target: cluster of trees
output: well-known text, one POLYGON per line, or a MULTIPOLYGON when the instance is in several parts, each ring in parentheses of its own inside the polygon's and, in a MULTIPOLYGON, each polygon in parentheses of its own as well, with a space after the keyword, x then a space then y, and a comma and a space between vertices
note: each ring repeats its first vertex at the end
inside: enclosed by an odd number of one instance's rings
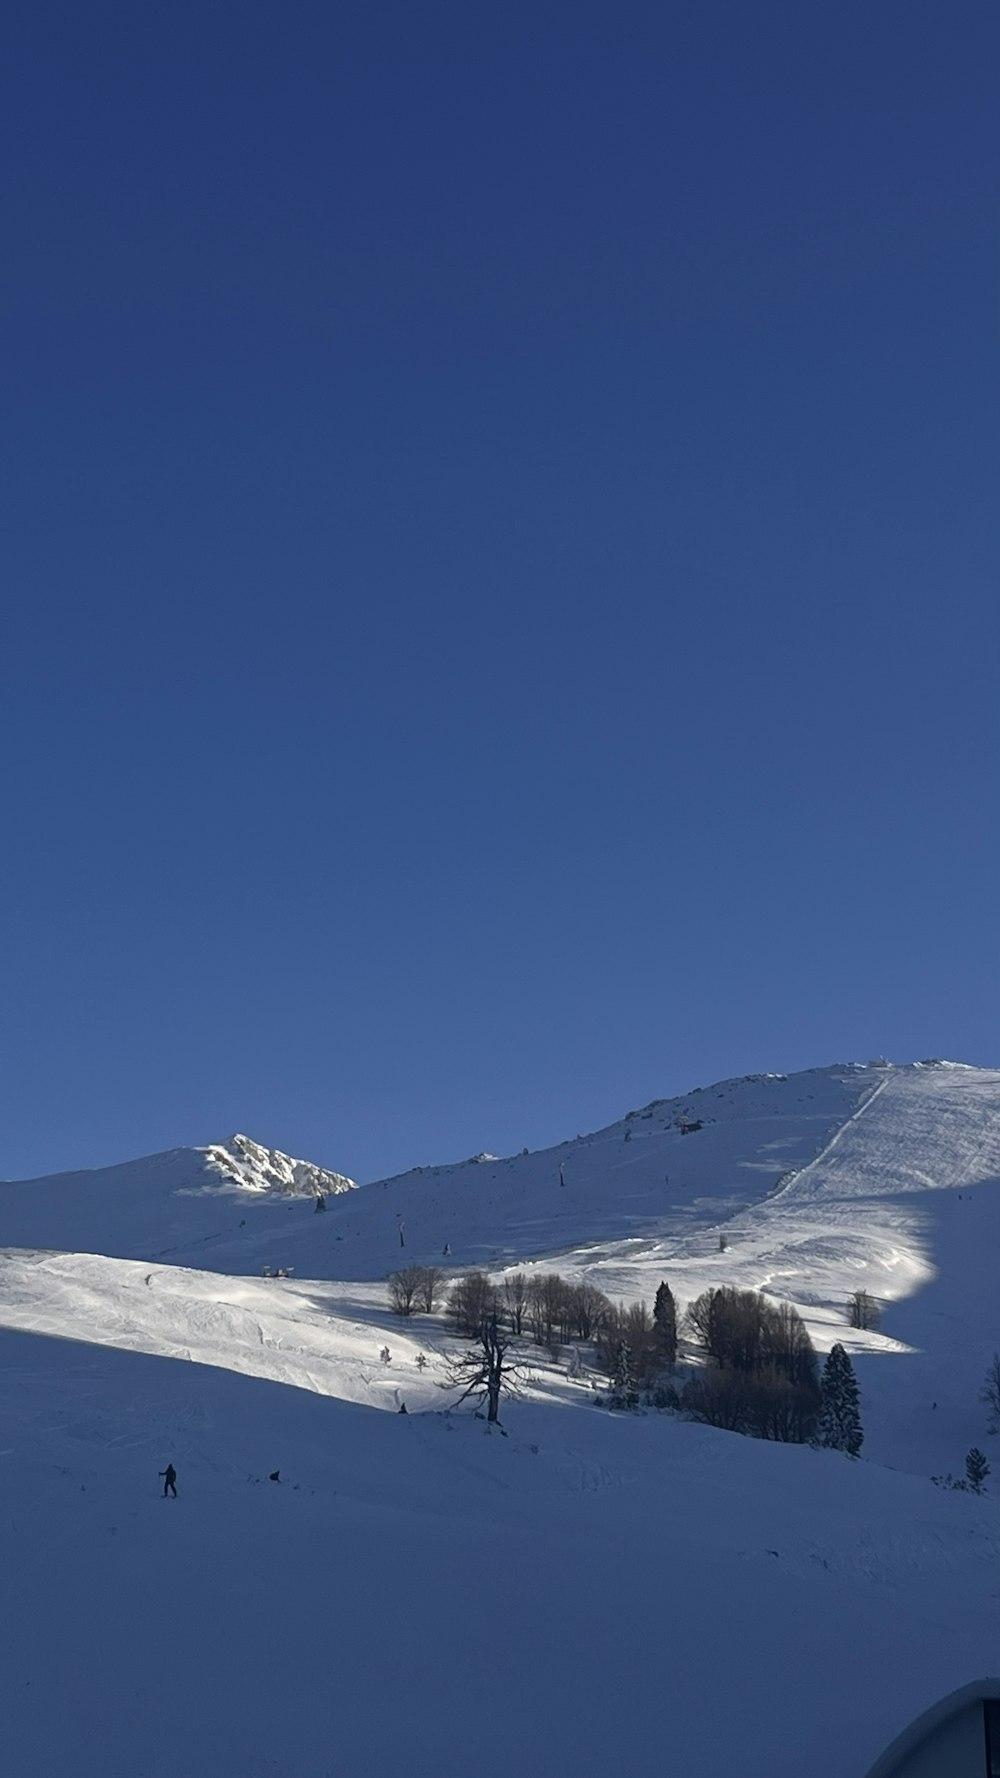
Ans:
MULTIPOLYGON (((484 1270, 470 1270, 455 1281, 447 1295, 446 1309, 456 1333, 471 1342, 470 1350, 451 1361, 449 1384, 486 1401, 489 1420, 497 1420, 501 1393, 516 1383, 519 1341, 527 1337, 547 1349, 576 1341, 592 1342, 598 1363, 611 1380, 611 1405, 633 1409, 645 1395, 657 1406, 676 1406, 693 1419, 727 1430, 782 1442, 811 1442, 858 1457, 863 1441, 858 1388, 851 1361, 841 1343, 834 1345, 822 1369, 798 1310, 755 1291, 723 1287, 706 1290, 689 1305, 683 1324, 708 1358, 679 1393, 669 1380, 678 1356, 678 1313, 668 1283, 659 1284, 652 1310, 645 1303, 615 1304, 593 1284, 569 1282, 558 1274, 511 1273, 496 1284, 484 1270)), ((389 1276, 390 1304, 399 1315, 433 1311, 443 1300, 445 1275, 438 1267, 411 1265, 389 1276)), ((991 1372, 1000 1414, 1000 1357, 991 1372)), ((871 1314, 863 1302, 858 1313, 871 1314)))
POLYGON ((555 1273, 534 1275, 516 1272, 495 1285, 486 1273, 474 1269, 457 1280, 449 1294, 448 1309, 455 1331, 470 1342, 468 1350, 449 1361, 448 1386, 463 1388, 459 1402, 472 1395, 486 1404, 488 1421, 498 1420, 501 1393, 516 1393, 521 1365, 518 1342, 526 1336, 548 1349, 572 1341, 593 1341, 598 1361, 612 1379, 611 1402, 630 1408, 638 1405, 640 1388, 652 1386, 655 1378, 674 1366, 677 1350, 677 1315, 672 1293, 664 1281, 658 1289, 652 1313, 645 1304, 615 1305, 602 1291, 587 1283, 571 1283, 555 1273))
POLYGON ((445 1281, 445 1273, 438 1267, 413 1264, 390 1274, 388 1281, 390 1306, 394 1313, 407 1317, 418 1311, 431 1314, 440 1302, 445 1281))
POLYGON ((687 1309, 686 1324, 713 1363, 692 1377, 680 1395, 680 1406, 691 1418, 728 1430, 782 1442, 813 1442, 857 1456, 863 1441, 857 1384, 849 1358, 842 1344, 833 1346, 821 1376, 817 1356, 798 1311, 788 1303, 774 1301, 757 1292, 721 1287, 703 1292, 687 1309))
POLYGON ((646 1304, 616 1305, 597 1287, 587 1282, 573 1283, 554 1273, 540 1274, 512 1273, 495 1285, 483 1271, 470 1271, 455 1282, 448 1300, 448 1311, 456 1332, 468 1338, 478 1338, 482 1326, 494 1319, 516 1338, 528 1337, 536 1344, 550 1349, 575 1341, 594 1342, 598 1363, 612 1376, 620 1366, 622 1346, 628 1349, 629 1373, 635 1385, 644 1385, 657 1373, 674 1365, 677 1351, 677 1321, 674 1300, 667 1284, 660 1284, 652 1313, 646 1304))
POLYGON ((571 1284, 557 1273, 530 1275, 520 1272, 507 1275, 500 1284, 494 1284, 485 1272, 472 1270, 457 1280, 450 1293, 447 1310, 457 1333, 474 1338, 484 1322, 496 1317, 499 1325, 508 1329, 516 1338, 529 1337, 538 1345, 550 1347, 574 1340, 590 1340, 595 1338, 615 1309, 603 1292, 588 1283, 571 1284))
POLYGON ((662 1281, 657 1291, 652 1312, 642 1303, 613 1307, 595 1337, 597 1362, 612 1379, 611 1405, 632 1409, 638 1406, 643 1391, 653 1393, 656 1406, 676 1405, 676 1391, 663 1380, 676 1364, 678 1339, 676 1304, 669 1286, 662 1281))
POLYGON ((792 1384, 816 1389, 818 1385, 818 1366, 815 1352, 798 1312, 789 1303, 777 1302, 756 1291, 723 1286, 706 1290, 690 1304, 687 1313, 687 1326, 719 1367, 745 1373, 775 1369, 792 1384))

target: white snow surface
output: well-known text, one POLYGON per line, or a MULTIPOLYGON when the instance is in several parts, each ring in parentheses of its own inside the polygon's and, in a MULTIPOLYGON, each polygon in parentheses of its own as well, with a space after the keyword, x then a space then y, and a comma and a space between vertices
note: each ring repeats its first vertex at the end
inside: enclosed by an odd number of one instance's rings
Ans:
POLYGON ((74 1772, 112 1778, 395 1778, 397 1771, 506 1778, 513 1757, 556 1778, 591 1769, 697 1772, 700 1778, 860 1777, 882 1747, 920 1708, 997 1664, 1000 1601, 996 1501, 933 1486, 976 1443, 1000 1470, 978 1389, 1000 1337, 994 1281, 1000 1231, 1000 1073, 940 1063, 900 1067, 879 1063, 733 1081, 653 1106, 551 1151, 426 1168, 364 1187, 238 1138, 105 1170, 0 1186, 0 1557, 7 1586, 0 1678, 7 1763, 28 1778, 74 1772), (617 1415, 595 1406, 593 1386, 533 1349, 526 1395, 505 1409, 505 1437, 465 1414, 446 1418, 445 1359, 455 1343, 440 1317, 391 1317, 384 1275, 412 1259, 462 1268, 539 1268, 591 1279, 615 1299, 648 1301, 665 1277, 682 1305, 711 1283, 760 1288, 798 1305, 821 1352, 841 1339, 858 1368, 866 1436, 863 1458, 752 1441, 655 1414, 617 1415), (846 1327, 846 1296, 861 1284, 885 1305, 878 1334, 846 1327), (181 1498, 164 1501, 156 1475, 173 1460, 181 1498))

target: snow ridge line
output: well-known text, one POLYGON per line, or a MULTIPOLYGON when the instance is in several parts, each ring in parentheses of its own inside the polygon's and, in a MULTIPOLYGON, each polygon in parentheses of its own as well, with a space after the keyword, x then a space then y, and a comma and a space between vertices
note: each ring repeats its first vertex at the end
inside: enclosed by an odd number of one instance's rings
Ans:
POLYGON ((848 1128, 865 1114, 890 1082, 888 1074, 872 1091, 861 1104, 835 1131, 833 1135, 811 1161, 801 1167, 790 1172, 784 1179, 778 1189, 766 1202, 772 1204, 778 1201, 807 1173, 822 1162, 839 1142, 848 1128))

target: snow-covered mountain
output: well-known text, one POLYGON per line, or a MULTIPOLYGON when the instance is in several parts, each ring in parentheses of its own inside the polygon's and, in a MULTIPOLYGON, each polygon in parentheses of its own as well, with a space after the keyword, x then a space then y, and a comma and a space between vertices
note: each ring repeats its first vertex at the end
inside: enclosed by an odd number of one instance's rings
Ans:
POLYGON ((0 1242, 11 1247, 50 1247, 130 1258, 155 1258, 180 1250, 195 1252, 263 1213, 271 1226, 294 1201, 314 1209, 317 1196, 334 1197, 355 1190, 354 1180, 263 1146, 238 1132, 226 1142, 171 1150, 112 1166, 0 1183, 0 1242))
POLYGON ((976 1442, 1000 1471, 978 1390, 1000 1335, 994 1276, 1000 1241, 1000 1073, 941 1063, 870 1063, 734 1080, 649 1106, 550 1150, 429 1167, 363 1186, 238 1138, 107 1169, 0 1186, 0 1550, 10 1601, 0 1632, 0 1693, 8 1749, 27 1778, 68 1769, 83 1744, 113 1778, 322 1778, 341 1770, 387 1777, 404 1764, 496 1778, 510 1767, 510 1737, 484 1716, 483 1675, 469 1669, 470 1626, 489 1620, 488 1664, 531 1764, 564 1778, 586 1765, 679 1769, 721 1778, 737 1763, 747 1778, 857 1778, 911 1714, 995 1663, 998 1554, 994 1501, 933 1486, 976 1442), (411 1258, 444 1266, 558 1270, 626 1301, 649 1301, 664 1276, 682 1305, 712 1283, 758 1288, 798 1306, 821 1353, 840 1340, 853 1356, 862 1390, 863 1458, 757 1442, 662 1415, 616 1415, 595 1408, 592 1384, 533 1348, 525 1396, 506 1410, 506 1438, 442 1417, 452 1336, 440 1318, 391 1316, 384 1276, 411 1258), (846 1297, 862 1285, 884 1304, 880 1331, 850 1329, 846 1297), (179 1470, 180 1501, 163 1502, 157 1477, 169 1458, 179 1470), (339 1628, 335 1669, 327 1657, 331 1609, 339 1628), (234 1624, 257 1626, 255 1659, 234 1624), (56 1687, 61 1709, 38 1709, 56 1687), (182 1720, 183 1749, 166 1725, 182 1720))
POLYGON ((412 1261, 462 1268, 553 1270, 597 1285, 614 1300, 650 1302, 664 1276, 682 1305, 720 1282, 765 1291, 795 1303, 821 1353, 841 1339, 853 1354, 869 1398, 867 1455, 926 1474, 949 1467, 979 1433, 978 1383, 999 1337, 991 1270, 1000 1244, 1000 1073, 943 1063, 894 1066, 880 1062, 733 1080, 633 1111, 612 1125, 549 1150, 429 1167, 351 1190, 351 1181, 237 1137, 225 1145, 175 1151, 100 1172, 66 1175, 0 1187, 0 1242, 10 1250, 2 1261, 8 1325, 52 1328, 68 1314, 75 1333, 156 1353, 204 1351, 206 1360, 376 1404, 385 1398, 380 1379, 371 1390, 351 1361, 326 1369, 330 1313, 380 1312, 387 1272, 412 1261), (861 1286, 883 1303, 881 1330, 865 1333, 846 1327, 847 1298, 861 1286), (279 1269, 313 1282, 296 1303, 283 1288, 281 1333, 274 1329, 275 1290, 249 1281, 279 1269), (148 1269, 116 1272, 115 1258, 188 1269, 134 1293, 148 1269), (80 1279, 82 1309, 69 1311, 66 1284, 71 1273, 80 1279), (24 1255, 42 1249, 107 1258, 55 1260, 24 1255), (60 1276, 58 1308, 39 1302, 60 1276), (314 1214, 317 1189, 327 1192, 327 1214, 314 1214))

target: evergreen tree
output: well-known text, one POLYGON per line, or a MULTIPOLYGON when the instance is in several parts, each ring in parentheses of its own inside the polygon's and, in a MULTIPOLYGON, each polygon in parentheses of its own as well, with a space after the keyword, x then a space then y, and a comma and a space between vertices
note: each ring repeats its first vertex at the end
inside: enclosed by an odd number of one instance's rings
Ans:
POLYGON ((677 1350, 677 1321, 675 1300, 667 1283, 662 1281, 655 1295, 653 1315, 657 1356, 661 1364, 671 1370, 676 1362, 677 1350))
POLYGON ((853 1458, 859 1456, 863 1439, 857 1382, 850 1359, 842 1345, 838 1343, 832 1347, 825 1364, 821 1382, 820 1422, 818 1442, 825 1447, 844 1451, 853 1458))
POLYGON ((986 1478, 990 1473, 989 1465, 983 1453, 977 1448, 973 1447, 968 1451, 965 1462, 966 1477, 969 1488, 975 1493, 980 1494, 984 1491, 984 1486, 986 1478))
POLYGON ((628 1341, 623 1339, 618 1342, 614 1375, 611 1393, 611 1399, 614 1406, 631 1410, 638 1406, 638 1393, 635 1381, 632 1352, 628 1341))

